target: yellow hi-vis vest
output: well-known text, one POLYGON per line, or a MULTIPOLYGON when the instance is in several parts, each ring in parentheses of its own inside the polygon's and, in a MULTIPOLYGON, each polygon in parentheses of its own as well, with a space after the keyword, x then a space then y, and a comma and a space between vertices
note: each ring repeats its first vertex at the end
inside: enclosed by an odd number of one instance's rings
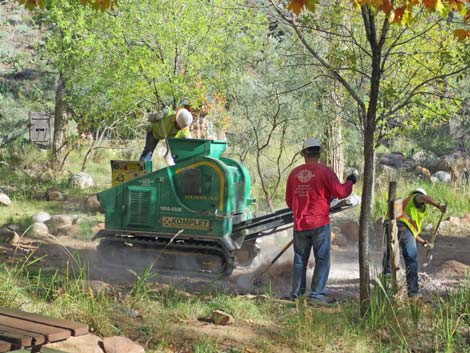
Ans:
POLYGON ((164 117, 159 119, 151 124, 151 130, 153 135, 156 140, 161 140, 165 139, 169 137, 180 138, 191 138, 189 127, 184 128, 180 130, 176 125, 176 116, 179 110, 179 109, 175 112, 170 110, 164 117))
POLYGON ((413 234, 415 238, 418 236, 422 229, 423 221, 426 214, 426 207, 424 206, 422 212, 415 206, 414 199, 417 195, 411 195, 403 201, 402 212, 402 216, 398 217, 397 221, 404 223, 409 229, 413 234))

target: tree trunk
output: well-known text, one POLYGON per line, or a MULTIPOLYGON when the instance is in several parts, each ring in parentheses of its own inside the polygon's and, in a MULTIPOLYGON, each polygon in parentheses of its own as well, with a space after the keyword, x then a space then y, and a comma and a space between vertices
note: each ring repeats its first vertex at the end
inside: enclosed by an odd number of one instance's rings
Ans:
POLYGON ((382 48, 385 41, 388 25, 388 20, 384 21, 380 39, 377 36, 376 18, 373 11, 367 5, 361 7, 366 33, 371 49, 372 56, 369 101, 366 114, 361 116, 363 125, 364 137, 364 167, 362 199, 359 229, 359 255, 360 277, 360 310, 362 315, 365 315, 369 307, 370 278, 369 267, 369 226, 373 202, 375 169, 375 134, 377 123, 377 112, 382 71, 381 70, 382 48))
POLYGON ((328 123, 325 140, 326 142, 326 149, 325 153, 326 159, 325 163, 332 168, 340 180, 343 180, 344 170, 344 154, 342 136, 342 131, 341 120, 338 114, 335 119, 328 123))
POLYGON ((359 224, 359 256, 360 278, 360 295, 361 313, 364 314, 368 308, 370 272, 369 274, 369 248, 368 250, 369 237, 368 226, 370 222, 370 213, 372 201, 372 197, 374 169, 374 131, 365 130, 364 139, 364 169, 361 210, 359 224))
POLYGON ((58 172, 63 164, 64 159, 67 155, 67 145, 68 125, 68 121, 67 116, 65 113, 64 97, 65 85, 63 78, 59 76, 56 89, 55 101, 54 122, 54 128, 52 146, 52 163, 54 172, 58 172))

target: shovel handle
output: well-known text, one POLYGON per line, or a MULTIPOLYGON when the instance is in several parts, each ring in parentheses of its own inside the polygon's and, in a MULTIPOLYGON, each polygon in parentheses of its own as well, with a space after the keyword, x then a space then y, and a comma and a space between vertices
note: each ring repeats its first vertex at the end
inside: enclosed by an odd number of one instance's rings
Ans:
POLYGON ((276 256, 271 262, 267 268, 264 271, 260 272, 253 277, 251 281, 253 283, 260 277, 266 273, 273 265, 288 249, 293 243, 294 240, 293 239, 287 243, 284 247, 276 256))
MULTIPOLYGON (((441 214, 437 224, 432 235, 430 243, 431 243, 433 246, 436 239, 441 222, 445 213, 446 212, 441 212, 441 214)), ((447 206, 447 202, 445 205, 447 206)))
POLYGON ((271 262, 271 265, 275 263, 288 249, 293 243, 294 239, 290 240, 278 254, 271 262))
MULTIPOLYGON (((438 233, 439 227, 444 216, 445 212, 441 212, 441 214, 437 224, 432 235, 430 243, 431 243, 433 247, 438 233)), ((426 260, 424 264, 424 267, 428 266, 429 264, 432 260, 432 248, 429 248, 426 253, 426 260)), ((445 203, 446 209, 447 207, 447 203, 445 203)))

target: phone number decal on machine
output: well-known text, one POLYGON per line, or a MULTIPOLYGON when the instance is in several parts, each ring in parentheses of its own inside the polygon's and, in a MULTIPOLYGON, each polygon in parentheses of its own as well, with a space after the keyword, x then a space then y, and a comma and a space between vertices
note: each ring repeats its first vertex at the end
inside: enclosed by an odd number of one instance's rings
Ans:
POLYGON ((164 227, 173 228, 187 229, 204 230, 211 230, 211 220, 198 219, 186 218, 166 217, 162 217, 162 224, 164 227))

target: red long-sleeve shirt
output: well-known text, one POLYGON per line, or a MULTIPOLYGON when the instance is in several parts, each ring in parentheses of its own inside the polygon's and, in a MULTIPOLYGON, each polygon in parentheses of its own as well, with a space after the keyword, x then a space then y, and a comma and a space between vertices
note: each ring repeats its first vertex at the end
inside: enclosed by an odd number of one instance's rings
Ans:
POLYGON ((319 163, 304 164, 293 169, 288 178, 286 192, 286 202, 288 207, 293 211, 294 223, 294 230, 299 231, 314 229, 329 224, 329 210, 331 200, 335 198, 345 198, 351 194, 353 183, 348 180, 342 185, 335 173, 328 167, 319 163))

